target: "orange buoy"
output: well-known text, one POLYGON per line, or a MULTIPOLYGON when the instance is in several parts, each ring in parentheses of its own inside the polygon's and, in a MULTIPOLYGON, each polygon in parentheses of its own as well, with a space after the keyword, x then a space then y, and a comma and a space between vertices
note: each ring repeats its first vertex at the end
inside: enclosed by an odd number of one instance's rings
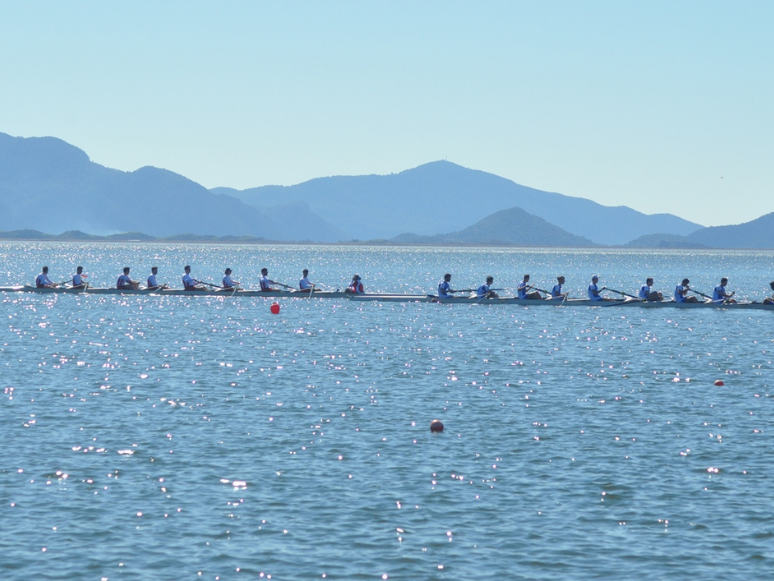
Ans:
POLYGON ((276 315, 280 313, 280 307, 279 303, 276 302, 271 304, 270 310, 272 314, 276 315))
POLYGON ((444 426, 442 422, 438 419, 434 419, 430 424, 430 428, 431 432, 441 432, 444 430, 444 426))
POLYGON ((714 383, 715 386, 723 386, 725 385, 723 381, 721 380, 716 380, 714 383))

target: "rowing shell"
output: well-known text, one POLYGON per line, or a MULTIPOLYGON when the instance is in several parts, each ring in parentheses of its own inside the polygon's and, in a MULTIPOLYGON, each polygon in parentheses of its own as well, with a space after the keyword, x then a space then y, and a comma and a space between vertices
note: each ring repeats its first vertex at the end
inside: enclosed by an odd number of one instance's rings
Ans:
POLYGON ((240 289, 235 292, 233 289, 211 289, 199 291, 188 291, 180 289, 163 289, 159 290, 141 289, 94 288, 90 287, 84 288, 61 287, 51 288, 39 288, 25 285, 21 286, 0 287, 0 292, 20 292, 44 294, 58 294, 141 295, 183 296, 216 296, 220 297, 243 296, 274 298, 307 298, 311 296, 315 298, 341 298, 346 296, 350 293, 326 291, 316 291, 312 294, 308 291, 276 291, 266 292, 258 290, 244 290, 240 289))

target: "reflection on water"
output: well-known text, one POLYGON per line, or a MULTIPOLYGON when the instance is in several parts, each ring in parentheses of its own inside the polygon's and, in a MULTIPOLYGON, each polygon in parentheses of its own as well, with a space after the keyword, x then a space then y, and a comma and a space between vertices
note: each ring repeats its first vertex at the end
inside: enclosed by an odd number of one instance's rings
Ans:
MULTIPOLYGON (((768 459, 768 433, 772 431, 772 312, 514 308, 481 305, 355 304, 339 300, 285 300, 277 317, 269 312, 270 301, 259 298, 77 296, 2 294, 0 363, 3 446, 0 450, 0 565, 4 578, 211 579, 337 579, 689 578, 720 573, 724 579, 765 578, 773 568, 770 553, 772 463, 768 459), (438 417, 446 426, 444 433, 430 433, 429 422, 438 417)), ((762 293, 770 277, 771 254, 751 253, 365 248, 99 244, 78 246, 18 243, 0 245, 9 284, 34 277, 43 262, 59 273, 83 263, 96 280, 109 284, 127 263, 136 272, 155 263, 174 285, 184 263, 212 281, 229 265, 244 283, 265 264, 275 280, 296 281, 305 266, 322 283, 341 286, 357 271, 374 290, 426 292, 448 271, 461 287, 490 274, 511 289, 528 270, 536 283, 561 273, 578 295, 593 271, 614 288, 634 289, 646 275, 670 285, 681 275, 706 288, 724 274, 742 294, 762 293)))

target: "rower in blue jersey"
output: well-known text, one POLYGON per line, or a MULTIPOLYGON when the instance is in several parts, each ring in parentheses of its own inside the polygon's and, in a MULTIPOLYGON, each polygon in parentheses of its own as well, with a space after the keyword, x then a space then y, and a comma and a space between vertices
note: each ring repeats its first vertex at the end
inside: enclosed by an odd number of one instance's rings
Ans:
POLYGON ((565 283, 565 277, 559 275, 557 278, 558 283, 553 286, 551 293, 551 300, 562 300, 566 299, 569 293, 563 293, 562 288, 565 283))
POLYGON ((36 278, 35 282, 37 288, 56 288, 58 285, 54 283, 49 279, 48 274, 49 266, 43 266, 42 271, 36 278))
POLYGON ((518 298, 521 299, 539 300, 542 298, 539 292, 536 291, 531 293, 527 292, 535 286, 528 286, 530 278, 530 274, 525 274, 523 277, 523 281, 517 286, 517 290, 518 298))
POLYGON ((641 287, 639 291, 638 298, 648 301, 663 301, 663 293, 656 291, 652 291, 652 287, 654 283, 654 278, 647 278, 646 283, 641 287))
POLYGON ((691 290, 689 286, 689 279, 684 278, 681 283, 677 285, 675 289, 674 298, 675 302, 682 303, 696 303, 700 301, 694 296, 687 296, 687 293, 691 290))
POLYGON ((226 268, 224 273, 225 275, 222 280, 222 285, 223 289, 228 290, 232 290, 239 286, 241 283, 237 281, 233 281, 231 277, 232 269, 226 268))
POLYGON ((486 283, 477 288, 476 294, 478 299, 493 298, 499 298, 499 295, 495 292, 491 290, 491 286, 494 280, 492 276, 486 276, 486 283))
POLYGON ((75 275, 73 275, 72 282, 72 288, 85 288, 88 286, 83 279, 88 275, 83 274, 84 267, 80 266, 77 266, 75 275))
POLYGON ((154 265, 151 269, 151 274, 148 278, 146 282, 148 290, 163 290, 169 287, 167 284, 159 284, 157 281, 158 267, 154 265))
MULTIPOLYGON (((765 297, 763 301, 764 304, 774 305, 774 295, 770 296, 772 297, 765 297)), ((770 287, 773 292, 774 290, 774 281, 770 282, 770 287)))
POLYGON ((446 273, 443 280, 438 285, 438 299, 444 299, 453 298, 452 293, 457 292, 451 289, 450 280, 451 282, 452 274, 446 273))
POLYGON ((205 291, 206 289, 198 284, 199 282, 191 276, 191 268, 189 264, 184 267, 184 274, 182 278, 183 285, 185 291, 205 291))
POLYGON ((139 290, 139 282, 133 280, 129 277, 130 267, 123 267, 123 274, 118 277, 117 281, 116 288, 120 290, 139 290))
POLYGON ((736 300, 732 298, 736 291, 727 294, 726 289, 728 281, 727 277, 723 277, 720 282, 720 284, 713 289, 712 301, 718 303, 722 303, 726 304, 731 303, 736 303, 736 300))
POLYGON ((599 277, 595 274, 592 278, 592 284, 589 285, 588 290, 588 295, 590 300, 595 301, 609 301, 614 299, 606 297, 602 297, 599 293, 607 288, 603 287, 599 288, 597 284, 599 277))

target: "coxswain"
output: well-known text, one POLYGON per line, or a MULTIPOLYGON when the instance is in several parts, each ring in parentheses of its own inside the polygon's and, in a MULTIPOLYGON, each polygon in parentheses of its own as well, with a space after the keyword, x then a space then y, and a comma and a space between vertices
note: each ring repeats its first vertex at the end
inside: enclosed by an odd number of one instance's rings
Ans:
POLYGON ((562 300, 566 299, 569 293, 563 293, 562 288, 565 283, 565 276, 558 276, 557 279, 558 283, 553 286, 551 293, 551 299, 562 299, 562 300))
POLYGON ((232 290, 239 286, 241 283, 237 281, 233 281, 231 277, 232 272, 232 268, 226 268, 224 273, 225 275, 222 280, 222 285, 224 290, 232 290))
POLYGON ((453 293, 457 291, 452 290, 450 283, 452 275, 446 272, 443 279, 438 285, 438 299, 444 299, 453 298, 452 292, 453 293))
POLYGON ((83 266, 77 266, 75 275, 73 275, 72 281, 72 288, 85 288, 89 285, 82 279, 88 276, 83 273, 83 266))
POLYGON ((116 288, 120 290, 139 290, 139 282, 133 280, 129 277, 130 267, 123 267, 123 274, 118 277, 117 281, 116 288))
MULTIPOLYGON (((765 297, 763 301, 764 304, 773 305, 774 305, 774 295, 771 296, 773 297, 765 297)), ((773 292, 774 290, 774 281, 770 282, 770 287, 773 292)))
POLYGON ((308 278, 309 273, 308 269, 303 269, 302 274, 302 278, 299 282, 299 289, 302 291, 308 290, 307 291, 313 292, 315 285, 310 282, 308 278))
POLYGON ((687 293, 691 290, 689 286, 689 279, 684 278, 681 283, 677 285, 675 289, 674 298, 675 302, 682 303, 699 303, 698 299, 694 296, 687 296, 687 293))
POLYGON ((639 291, 638 298, 648 301, 663 301, 663 293, 656 291, 652 291, 651 288, 654 283, 654 278, 647 278, 646 283, 641 287, 639 291))
POLYGON ((476 294, 478 299, 491 298, 500 298, 494 291, 490 290, 494 280, 492 276, 486 276, 486 283, 477 288, 476 294))
POLYGON ((158 267, 154 265, 151 269, 151 274, 148 278, 146 282, 148 290, 163 290, 169 287, 167 284, 163 284, 159 285, 157 281, 158 267))
POLYGON ((713 289, 713 293, 712 302, 728 304, 738 302, 732 298, 736 291, 729 293, 726 292, 726 286, 729 280, 725 277, 723 277, 720 282, 720 284, 713 289))
POLYGON ((268 268, 262 268, 261 273, 262 275, 260 279, 260 288, 262 292, 274 292, 278 289, 272 288, 271 284, 279 284, 272 280, 268 278, 268 268))
POLYGON ((599 289, 597 283, 599 279, 598 275, 593 275, 591 281, 592 279, 592 284, 590 284, 588 288, 588 292, 589 300, 596 301, 609 301, 613 299, 607 297, 603 297, 599 294, 602 290, 606 290, 606 288, 599 289))
POLYGON ((37 288, 56 288, 58 285, 54 283, 49 279, 48 274, 48 266, 43 266, 42 271, 36 278, 35 282, 37 288))
POLYGON ((518 298, 523 299, 538 300, 542 298, 539 292, 536 291, 531 293, 527 292, 535 286, 528 286, 530 278, 530 274, 525 274, 522 282, 518 284, 517 290, 518 298))
POLYGON ((200 281, 195 280, 191 275, 191 269, 190 265, 186 265, 184 268, 185 273, 182 279, 185 291, 205 291, 205 288, 196 284, 200 281))
POLYGON ((364 287, 361 278, 358 274, 354 274, 351 283, 345 290, 346 293, 364 294, 364 287))

